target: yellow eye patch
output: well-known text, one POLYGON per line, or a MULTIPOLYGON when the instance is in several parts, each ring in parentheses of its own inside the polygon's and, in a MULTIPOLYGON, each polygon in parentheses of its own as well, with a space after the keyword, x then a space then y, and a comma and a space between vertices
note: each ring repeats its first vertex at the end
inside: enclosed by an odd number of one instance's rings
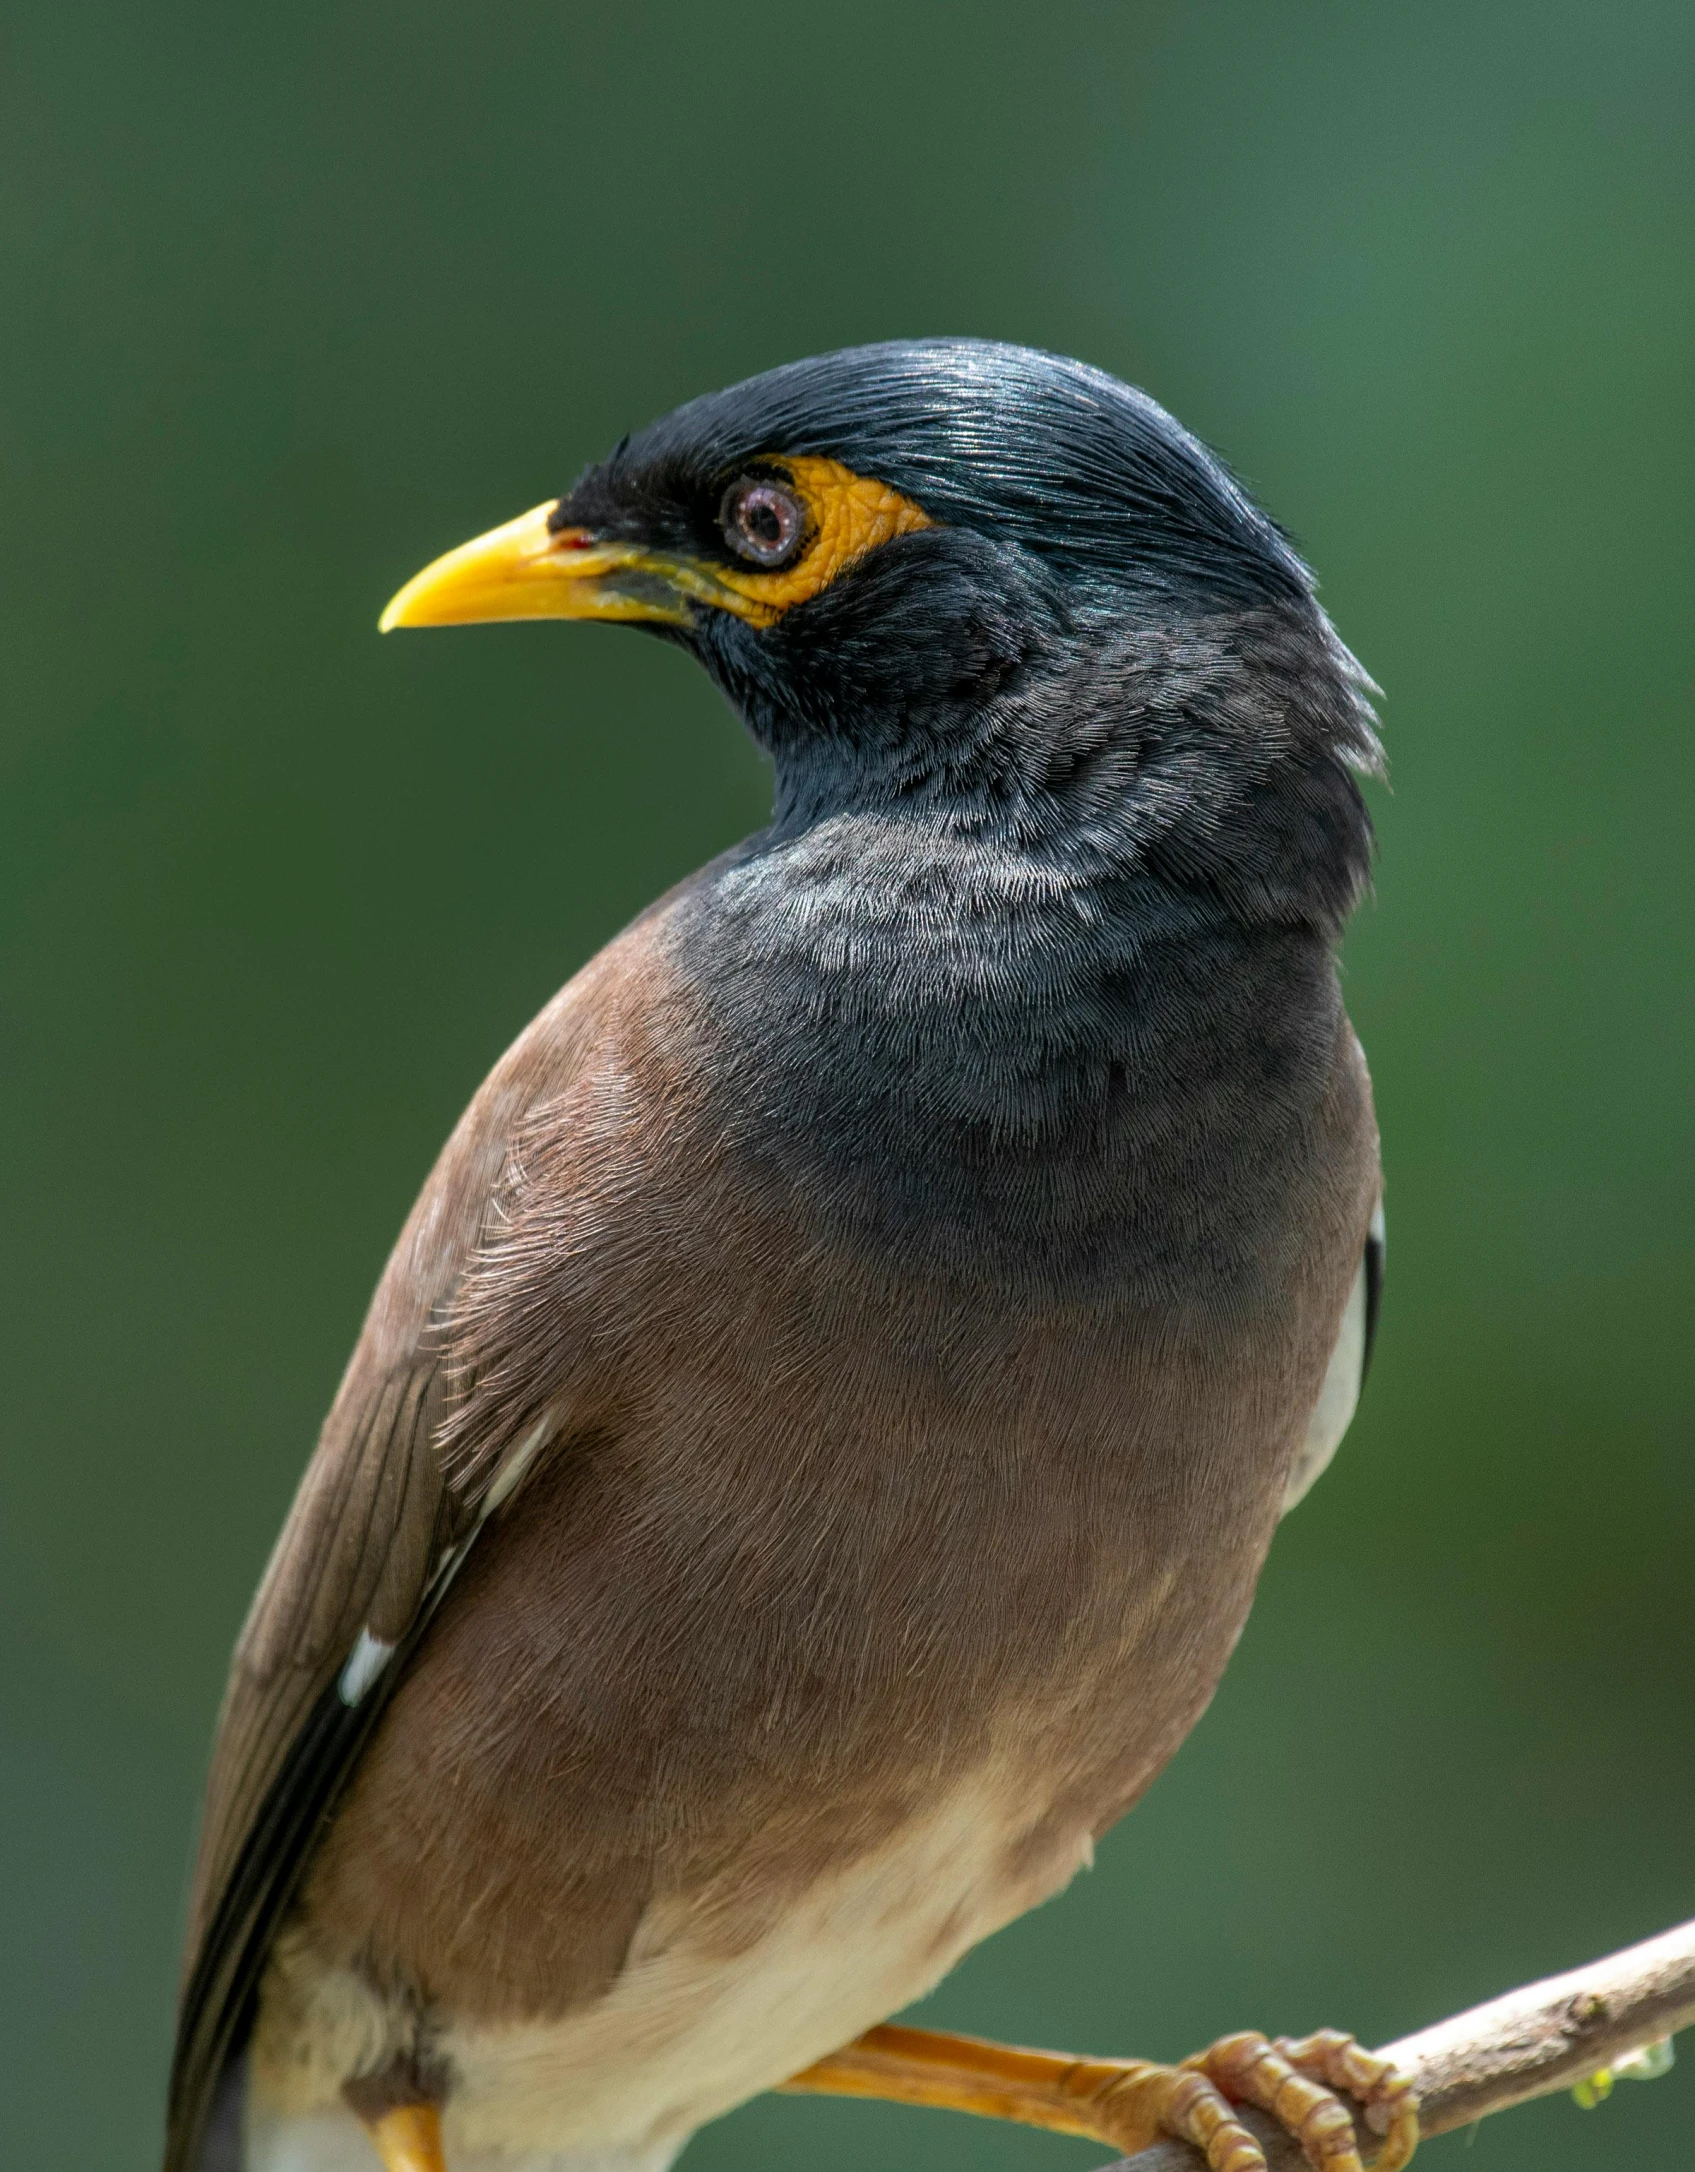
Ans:
POLYGON ((713 567, 714 600, 755 625, 769 625, 791 607, 818 594, 854 562, 898 536, 935 525, 922 509, 888 485, 857 475, 834 460, 818 456, 772 456, 771 465, 781 470, 807 509, 807 539, 794 563, 772 572, 713 567))
POLYGON ((442 556, 404 586, 381 615, 381 629, 552 617, 688 625, 698 603, 729 611, 757 627, 769 626, 792 606, 818 594, 850 566, 895 537, 934 525, 927 514, 895 490, 821 456, 772 458, 804 510, 806 526, 797 558, 783 568, 765 571, 674 556, 636 542, 603 538, 584 526, 555 527, 557 504, 544 504, 442 556))

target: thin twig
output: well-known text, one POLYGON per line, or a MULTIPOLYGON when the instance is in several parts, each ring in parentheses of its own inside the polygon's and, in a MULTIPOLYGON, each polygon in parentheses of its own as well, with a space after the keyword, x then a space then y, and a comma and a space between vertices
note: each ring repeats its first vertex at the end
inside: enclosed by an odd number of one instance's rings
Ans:
MULTIPOLYGON (((1383 2053, 1409 2074, 1422 2100, 1421 2131, 1428 2136, 1470 2124, 1486 2115, 1575 2084, 1638 2048, 1695 2024, 1695 1921, 1569 1973, 1525 1987, 1384 2047, 1383 2053)), ((1196 2172, 1199 2155, 1186 2144, 1166 2141, 1120 2162, 1108 2172, 1196 2172)), ((1258 2113, 1243 2116, 1265 2145, 1270 2172, 1302 2172, 1306 2161, 1289 2139, 1258 2113)), ((1361 2142, 1369 2150, 1376 2138, 1362 2128, 1361 2142)))

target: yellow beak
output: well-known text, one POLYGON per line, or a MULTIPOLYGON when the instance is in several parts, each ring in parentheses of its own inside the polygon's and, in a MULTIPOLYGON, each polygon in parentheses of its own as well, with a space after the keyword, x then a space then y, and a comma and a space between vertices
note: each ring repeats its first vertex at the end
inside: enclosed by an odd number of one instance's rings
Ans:
POLYGON ((380 617, 379 630, 537 618, 689 623, 689 594, 703 595, 709 584, 694 570, 630 544, 601 541, 582 528, 549 529, 552 501, 443 555, 411 579, 391 600, 380 617))

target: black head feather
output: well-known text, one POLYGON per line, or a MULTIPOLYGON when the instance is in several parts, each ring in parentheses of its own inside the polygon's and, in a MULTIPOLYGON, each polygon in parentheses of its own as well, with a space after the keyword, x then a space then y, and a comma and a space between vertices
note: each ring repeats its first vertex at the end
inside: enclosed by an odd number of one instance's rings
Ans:
POLYGON ((562 500, 554 519, 712 561, 730 557, 718 520, 728 483, 784 456, 823 455, 910 498, 936 525, 888 541, 764 628, 707 607, 682 634, 777 760, 780 830, 856 805, 924 799, 934 818, 994 823, 1053 848, 1102 849, 1181 888, 1277 896, 1279 916, 1306 895, 1315 919, 1334 927, 1365 881, 1371 831, 1350 771, 1378 766, 1368 681, 1328 624, 1301 556, 1213 455, 1147 395, 1083 363, 1020 347, 965 339, 866 345, 793 363, 692 401, 629 437, 562 500))
POLYGON ((1309 596, 1311 577, 1292 548, 1211 453, 1147 395, 1084 363, 1017 346, 974 340, 919 340, 868 345, 794 362, 686 404, 627 439, 607 463, 584 476, 569 500, 572 518, 659 521, 677 544, 715 542, 715 512, 725 482, 762 455, 818 454, 891 484, 942 524, 1017 544, 1072 576, 1091 575, 1124 590, 1173 593, 1239 607, 1309 596))

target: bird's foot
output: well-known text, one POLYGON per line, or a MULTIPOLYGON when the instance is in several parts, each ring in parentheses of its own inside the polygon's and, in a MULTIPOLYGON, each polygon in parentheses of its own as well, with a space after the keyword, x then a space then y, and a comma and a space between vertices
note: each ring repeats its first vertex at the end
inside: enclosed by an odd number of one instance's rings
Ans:
POLYGON ((1325 2029, 1305 2038, 1270 2040, 1251 2030, 1228 2036, 1175 2067, 1154 2068, 1153 2077, 1130 2086, 1151 2092, 1162 2132, 1188 2141, 1204 2151, 1211 2172, 1267 2172, 1262 2145, 1233 2114, 1235 2105, 1252 2105, 1276 2121, 1297 2144, 1317 2172, 1362 2172, 1354 2119, 1345 2099, 1351 2098, 1383 2143, 1372 2161, 1373 2172, 1401 2172, 1418 2143, 1418 2101, 1406 2076, 1343 2032, 1325 2029))
POLYGON ((386 2172, 446 2172, 437 2107, 432 2102, 395 2106, 363 2122, 386 2172))
POLYGON ((1337 2030, 1273 2042, 1252 2031, 1231 2035, 1177 2066, 1136 2060, 1078 2059, 941 2033, 885 2025, 795 2077, 789 2089, 863 2095, 959 2109, 1094 2138, 1130 2154, 1170 2135, 1202 2151, 1210 2172, 1267 2172, 1264 2150, 1235 2113, 1238 2106, 1257 2107, 1283 2126, 1317 2172, 1362 2172, 1353 2117, 1343 2097, 1353 2098, 1370 2129, 1384 2136, 1372 2172, 1401 2172, 1418 2138, 1418 2105, 1409 2082, 1394 2067, 1337 2030))

